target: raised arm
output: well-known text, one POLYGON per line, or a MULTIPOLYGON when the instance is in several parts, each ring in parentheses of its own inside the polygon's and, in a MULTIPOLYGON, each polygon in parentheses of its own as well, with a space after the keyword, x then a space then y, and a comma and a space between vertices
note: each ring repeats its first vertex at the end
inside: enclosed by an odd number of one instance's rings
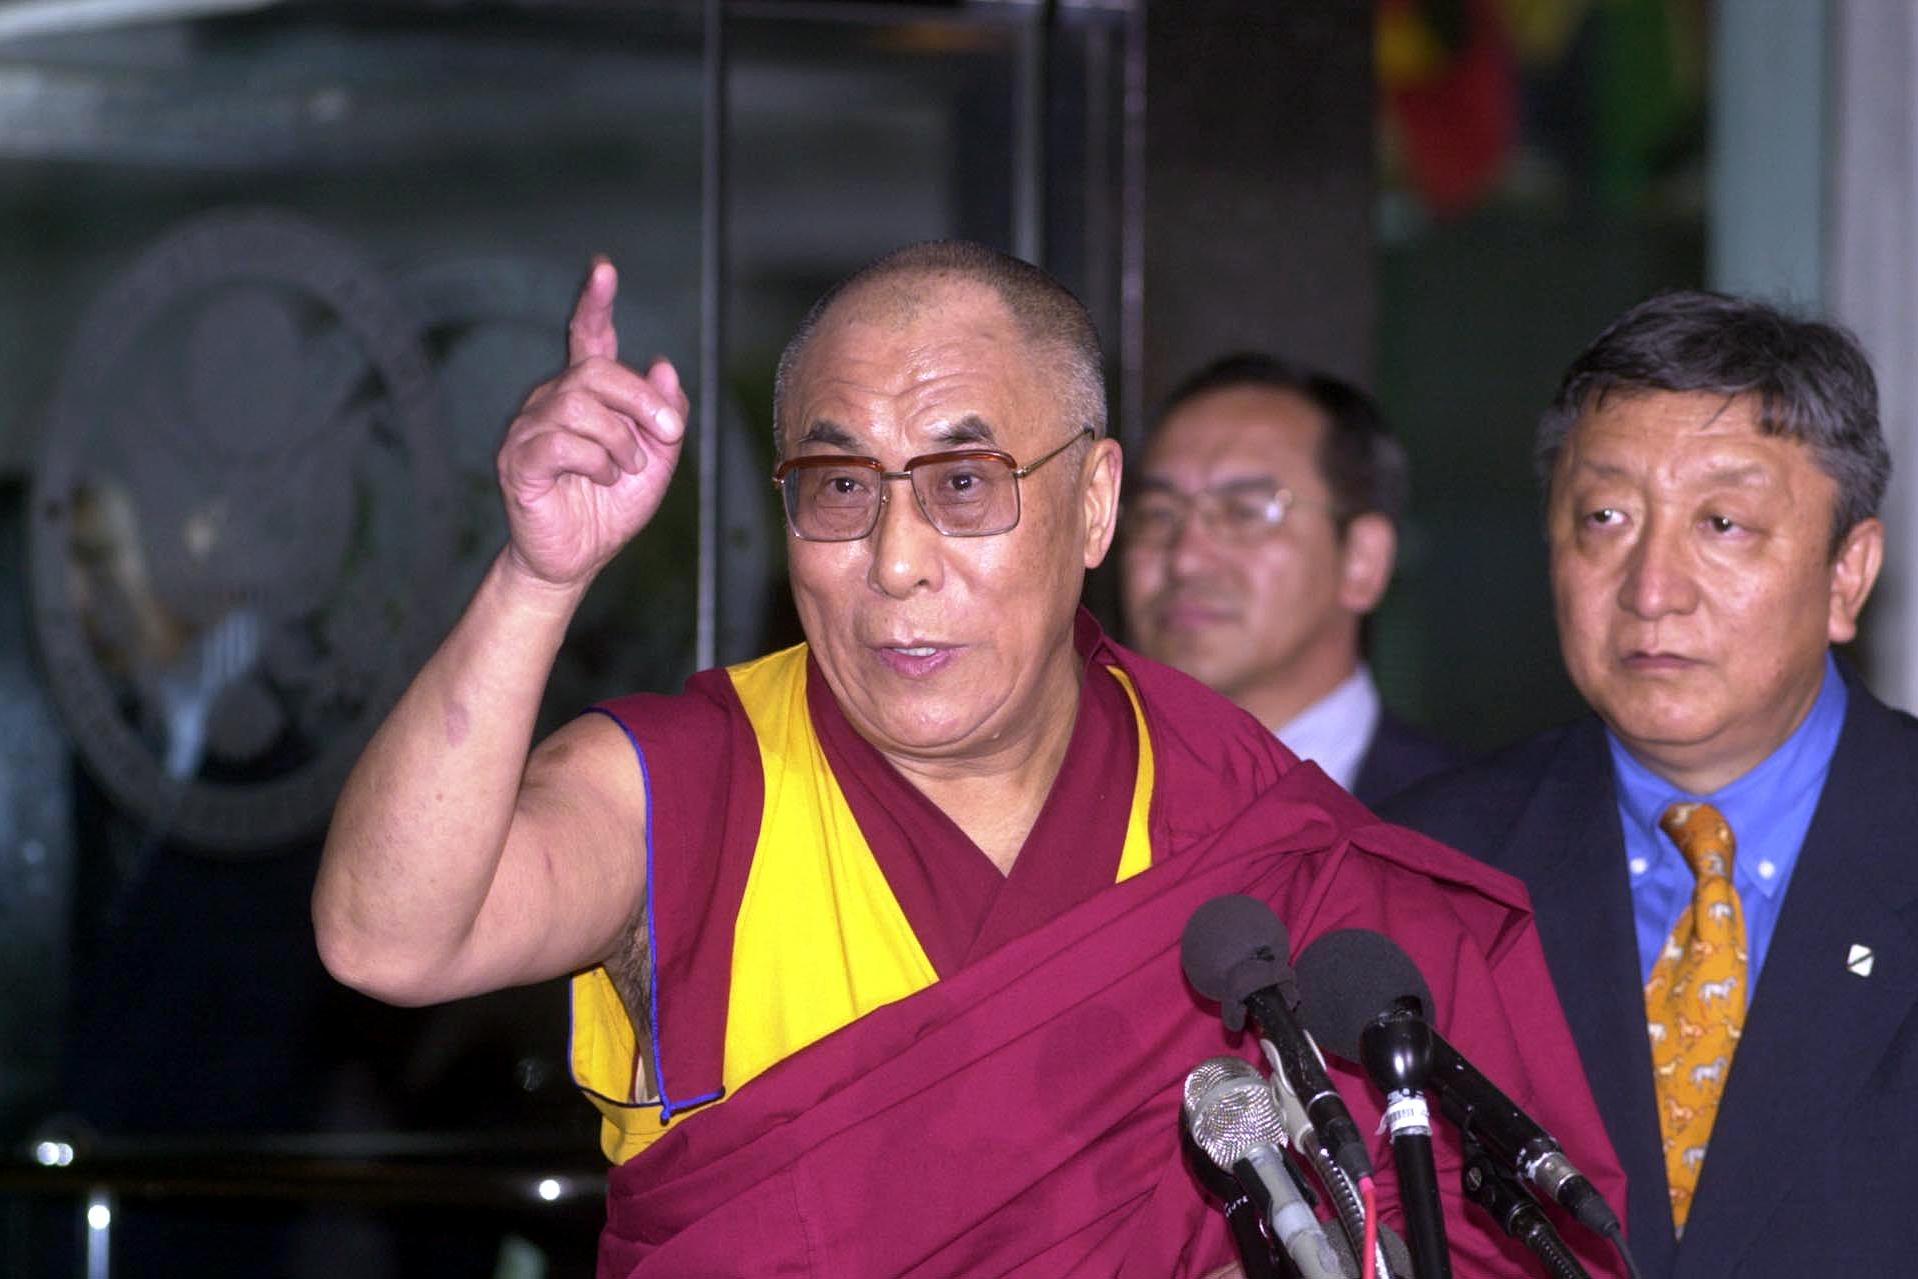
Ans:
POLYGON ((688 405, 672 365, 660 360, 644 376, 620 363, 612 312, 618 277, 609 261, 596 260, 570 320, 567 369, 533 391, 508 430, 497 460, 510 537, 457 624, 391 712, 352 771, 336 806, 312 900, 321 958, 339 980, 392 1003, 428 1003, 543 979, 595 963, 615 951, 644 898, 645 807, 629 748, 618 729, 600 716, 583 717, 532 750, 532 731, 552 665, 573 614, 595 575, 656 513, 680 453, 688 405))

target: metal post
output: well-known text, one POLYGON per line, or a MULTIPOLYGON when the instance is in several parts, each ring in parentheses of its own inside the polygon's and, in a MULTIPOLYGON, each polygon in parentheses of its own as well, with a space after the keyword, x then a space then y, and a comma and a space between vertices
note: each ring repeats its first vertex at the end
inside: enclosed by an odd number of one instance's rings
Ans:
POLYGON ((1056 27, 1057 0, 1047 0, 1036 9, 1033 21, 1020 29, 1013 121, 1013 254, 1042 267, 1045 262, 1045 216, 1048 113, 1052 35, 1056 27))
POLYGON ((1113 33, 1103 23, 1089 22, 1083 27, 1085 168, 1081 196, 1084 223, 1080 257, 1084 264, 1083 300, 1110 343, 1117 341, 1117 330, 1109 327, 1118 318, 1115 299, 1117 206, 1113 186, 1112 142, 1115 135, 1112 107, 1113 33))
POLYGON ((722 0, 704 0, 702 139, 702 200, 701 317, 697 468, 697 535, 695 669, 705 669, 717 665, 718 515, 725 262, 724 241, 726 86, 722 0))
POLYGON ((1144 240, 1146 135, 1146 46, 1145 7, 1149 0, 1135 0, 1127 12, 1124 27, 1123 141, 1121 212, 1121 257, 1118 436, 1129 449, 1142 444, 1144 429, 1144 287, 1145 265, 1144 240))

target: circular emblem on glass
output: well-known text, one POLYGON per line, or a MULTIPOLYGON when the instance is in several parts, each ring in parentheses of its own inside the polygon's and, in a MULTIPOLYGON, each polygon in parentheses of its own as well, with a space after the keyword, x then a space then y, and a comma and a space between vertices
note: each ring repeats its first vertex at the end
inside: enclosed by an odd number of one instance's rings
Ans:
POLYGON ((83 759, 105 789, 157 834, 225 857, 269 853, 321 829, 347 771, 446 623, 445 594, 438 587, 452 554, 454 517, 435 386, 416 316, 358 249, 337 235, 280 211, 242 210, 209 213, 173 229, 101 292, 81 321, 49 409, 28 515, 34 622, 53 693, 83 759))

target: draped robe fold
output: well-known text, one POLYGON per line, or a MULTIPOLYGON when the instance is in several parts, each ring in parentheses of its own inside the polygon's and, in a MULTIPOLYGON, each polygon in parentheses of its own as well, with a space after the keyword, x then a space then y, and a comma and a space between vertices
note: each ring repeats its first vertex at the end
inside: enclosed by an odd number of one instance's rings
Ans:
MULTIPOLYGON (((1077 634, 1090 679, 1115 666, 1139 694, 1153 772, 1148 821, 1153 865, 1141 874, 1066 887, 1054 917, 939 965, 938 980, 867 1013, 768 1067, 704 1111, 682 1116, 648 1148, 613 1169, 599 1263, 600 1279, 657 1275, 1196 1275, 1232 1257, 1222 1220, 1180 1162, 1177 1129, 1181 1082, 1194 1064, 1221 1051, 1256 1056, 1183 982, 1177 946, 1191 911, 1218 894, 1243 891, 1269 902, 1290 929, 1293 953, 1333 928, 1368 927, 1391 935, 1415 960, 1434 992, 1441 1032, 1558 1138, 1613 1205, 1624 1204, 1623 1178, 1600 1124, 1546 971, 1523 891, 1516 881, 1375 817, 1312 766, 1299 764, 1253 720, 1192 681, 1110 643, 1085 616, 1077 634)), ((727 984, 684 935, 715 945, 711 902, 735 903, 739 868, 720 864, 682 875, 662 857, 651 868, 656 897, 684 931, 656 952, 655 1052, 689 1106, 715 1095, 727 984)), ((1457 1136, 1436 1124, 1439 1177, 1457 1274, 1531 1274, 1535 1262, 1460 1198, 1457 1136)), ((712 756, 691 752, 675 780, 655 736, 649 769, 656 821, 670 820, 712 776, 712 756)), ((1334 1078, 1366 1133, 1377 1127, 1381 1100, 1355 1068, 1332 1062, 1334 1078)), ((1385 1221, 1400 1224, 1389 1149, 1382 1134, 1372 1139, 1385 1221)), ((1066 768, 1113 769, 1110 740, 1100 739, 1082 766, 1069 750, 1066 768)), ((1591 1272, 1616 1273, 1604 1248, 1578 1244, 1591 1272)), ((1110 867, 1117 854, 1089 847, 1085 854, 1110 867)))

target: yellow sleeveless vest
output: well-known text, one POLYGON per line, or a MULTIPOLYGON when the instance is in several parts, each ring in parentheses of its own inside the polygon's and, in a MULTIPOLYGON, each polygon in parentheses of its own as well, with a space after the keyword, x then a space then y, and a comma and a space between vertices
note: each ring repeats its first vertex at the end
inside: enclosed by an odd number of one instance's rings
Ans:
MULTIPOLYGON (((899 906, 830 768, 807 711, 807 650, 803 644, 726 670, 758 741, 765 792, 760 827, 735 928, 724 1049, 723 1084, 727 1095, 772 1065, 871 1011, 929 986, 937 976, 899 906)), ((607 971, 598 966, 573 978, 571 1063, 575 1079, 602 1112, 602 1147, 615 1163, 631 1158, 667 1130, 644 1099, 634 1097, 639 1039, 607 971)), ((1138 764, 1117 881, 1145 870, 1152 861, 1147 823, 1153 780, 1152 755, 1142 707, 1130 680, 1114 666, 1105 668, 1126 692, 1137 724, 1138 764)))

